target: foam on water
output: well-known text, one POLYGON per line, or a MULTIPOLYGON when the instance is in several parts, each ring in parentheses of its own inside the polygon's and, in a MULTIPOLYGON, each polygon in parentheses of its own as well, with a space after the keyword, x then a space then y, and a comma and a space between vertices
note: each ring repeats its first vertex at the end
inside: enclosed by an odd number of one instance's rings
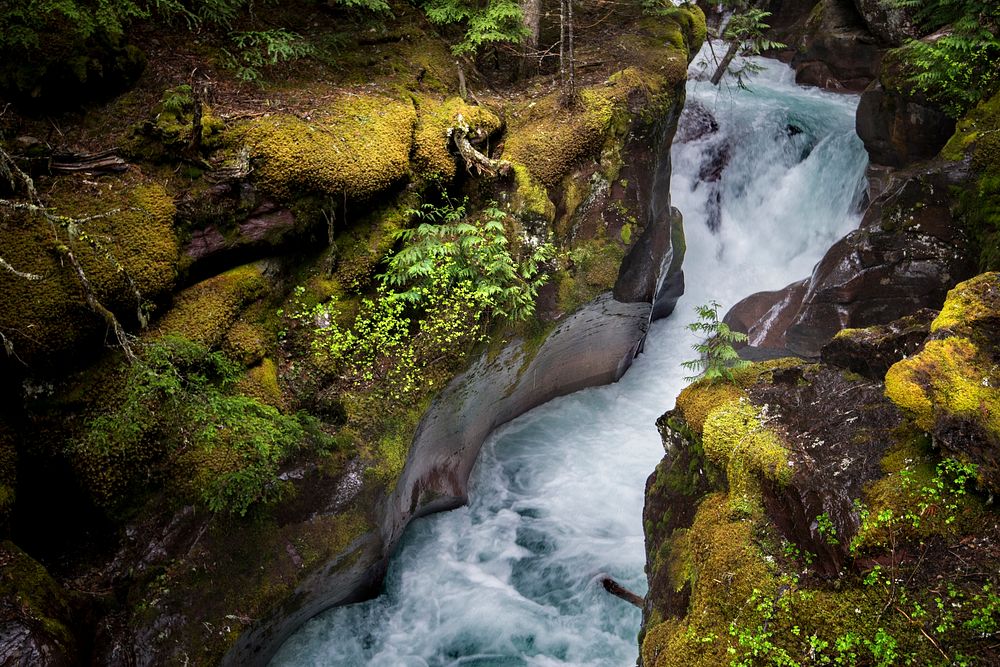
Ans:
POLYGON ((763 60, 766 69, 754 79, 751 92, 691 81, 687 98, 707 107, 718 121, 718 132, 673 148, 672 202, 684 213, 688 248, 684 265, 687 287, 674 315, 653 325, 644 353, 619 383, 554 400, 496 431, 485 445, 472 477, 469 506, 413 522, 390 568, 383 596, 368 602, 331 610, 310 621, 284 645, 272 664, 282 666, 327 665, 400 667, 433 666, 599 666, 635 664, 640 611, 603 591, 598 579, 606 573, 637 593, 645 592, 643 533, 641 523, 644 481, 664 453, 654 423, 685 384, 680 362, 690 358, 693 339, 685 327, 695 306, 714 298, 726 307, 753 291, 778 288, 806 276, 828 246, 858 224, 854 213, 863 183, 866 155, 854 132, 855 97, 795 87, 787 67, 763 60), (697 180, 704 163, 722 149, 729 154, 720 182, 718 233, 708 231, 710 185, 697 180))

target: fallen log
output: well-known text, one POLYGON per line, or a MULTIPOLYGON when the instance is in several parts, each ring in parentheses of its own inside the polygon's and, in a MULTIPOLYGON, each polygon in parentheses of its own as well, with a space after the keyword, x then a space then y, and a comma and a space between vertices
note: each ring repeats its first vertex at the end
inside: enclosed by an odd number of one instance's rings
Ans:
POLYGON ((118 173, 128 170, 128 163, 116 154, 116 149, 91 154, 74 153, 51 156, 49 168, 52 173, 77 173, 82 172, 95 174, 118 173))

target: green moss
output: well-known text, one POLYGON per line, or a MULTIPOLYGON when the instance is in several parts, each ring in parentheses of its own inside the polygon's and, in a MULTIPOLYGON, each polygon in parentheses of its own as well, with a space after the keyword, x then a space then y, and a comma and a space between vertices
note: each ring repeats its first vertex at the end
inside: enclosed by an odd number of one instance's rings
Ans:
POLYGON ((420 201, 416 194, 410 193, 382 207, 376 208, 348 228, 337 234, 334 241, 337 251, 333 273, 338 287, 332 288, 326 299, 344 290, 359 291, 369 286, 379 266, 391 252, 397 241, 397 234, 410 225, 411 217, 407 211, 418 206, 420 201))
POLYGON ((419 174, 426 178, 450 181, 456 175, 456 159, 449 149, 451 140, 450 130, 455 126, 460 116, 470 129, 470 134, 488 136, 497 131, 501 124, 499 118, 485 107, 469 105, 459 97, 451 97, 442 103, 429 98, 419 98, 417 121, 414 136, 413 160, 419 174))
POLYGON ((264 358, 255 366, 249 369, 244 377, 236 385, 237 391, 262 403, 283 410, 288 407, 280 387, 277 366, 271 358, 264 358))
POLYGON ((210 347, 218 346, 243 310, 266 293, 268 284, 259 266, 250 264, 229 271, 204 281, 186 289, 177 296, 173 306, 159 323, 156 330, 160 334, 174 334, 210 347))
POLYGON ((267 356, 266 333, 261 326, 241 320, 234 323, 227 333, 222 345, 223 351, 231 358, 248 367, 256 365, 267 356))
POLYGON ((982 274, 959 284, 949 292, 940 313, 931 324, 931 332, 935 333, 944 330, 965 335, 972 334, 976 325, 984 320, 994 320, 1000 317, 1000 273, 983 273, 982 274))
POLYGON ((512 110, 506 142, 505 157, 515 164, 525 166, 532 177, 548 188, 554 187, 576 166, 587 157, 597 158, 610 135, 623 135, 628 126, 614 121, 628 119, 627 102, 640 95, 652 101, 663 87, 659 77, 649 76, 635 68, 627 68, 610 77, 605 84, 582 89, 579 93, 579 102, 571 107, 562 105, 558 92, 522 105, 512 110))
POLYGON ((306 120, 292 115, 276 115, 250 123, 240 131, 256 165, 256 174, 263 189, 276 198, 286 201, 304 191, 358 200, 367 199, 389 188, 407 176, 416 115, 413 105, 387 98, 363 96, 346 96, 331 105, 318 111, 306 120))
POLYGON ((80 218, 116 211, 81 224, 80 229, 96 244, 92 248, 83 237, 70 242, 64 229, 54 230, 41 216, 15 215, 5 217, 0 228, 0 256, 20 270, 44 276, 40 281, 26 281, 6 271, 0 273, 0 328, 12 341, 19 356, 30 364, 37 355, 67 352, 91 335, 105 330, 104 321, 86 307, 77 277, 55 248, 60 245, 72 247, 101 303, 115 311, 126 324, 135 320, 137 290, 145 301, 155 302, 169 292, 175 281, 179 249, 173 226, 174 202, 161 186, 122 180, 100 180, 98 185, 82 185, 76 178, 58 180, 48 194, 48 204, 56 214, 80 218))
POLYGON ((689 584, 691 593, 687 615, 681 619, 671 619, 658 626, 648 627, 641 649, 643 664, 649 667, 665 667, 675 665, 720 665, 728 663, 727 640, 730 620, 738 618, 749 623, 761 622, 760 611, 746 602, 755 595, 773 596, 778 585, 777 572, 757 543, 754 524, 744 520, 733 520, 729 510, 731 503, 726 494, 718 493, 706 497, 699 507, 691 528, 674 536, 669 552, 671 567, 671 585, 676 591, 689 584), (707 642, 702 640, 707 637, 715 637, 707 642))
POLYGON ((602 293, 612 288, 617 280, 619 269, 625 253, 624 249, 620 244, 602 239, 592 239, 580 245, 569 253, 570 264, 567 270, 561 271, 555 276, 558 293, 558 305, 561 312, 570 313, 602 293))
POLYGON ((899 362, 890 368, 886 376, 886 396, 895 403, 912 414, 917 425, 927 431, 933 430, 937 420, 944 416, 957 416, 978 424, 996 437, 1000 436, 1000 377, 994 364, 969 339, 953 337, 940 340, 930 340, 919 354, 899 362))
POLYGON ((10 541, 2 541, 0 545, 0 600, 4 601, 6 622, 16 618, 43 635, 44 639, 53 643, 71 655, 76 644, 71 625, 75 611, 67 593, 50 575, 44 567, 10 541))
POLYGON ((514 161, 512 164, 514 175, 515 192, 512 204, 514 212, 519 216, 530 219, 538 219, 550 222, 554 220, 556 211, 555 206, 550 199, 546 188, 535 180, 528 168, 514 161))
POLYGON ((760 409, 743 399, 738 401, 725 403, 711 410, 706 417, 703 432, 703 445, 707 458, 724 469, 728 480, 731 510, 738 515, 754 515, 760 511, 760 480, 764 479, 781 484, 788 484, 794 472, 788 457, 788 451, 778 436, 761 421, 763 416, 760 409))
POLYGON ((685 421, 696 434, 701 435, 706 417, 710 411, 717 407, 728 404, 746 396, 745 389, 760 381, 768 382, 770 374, 779 369, 792 367, 802 364, 801 360, 791 357, 755 363, 733 370, 733 382, 712 382, 704 379, 691 383, 683 389, 676 399, 676 403, 685 421))

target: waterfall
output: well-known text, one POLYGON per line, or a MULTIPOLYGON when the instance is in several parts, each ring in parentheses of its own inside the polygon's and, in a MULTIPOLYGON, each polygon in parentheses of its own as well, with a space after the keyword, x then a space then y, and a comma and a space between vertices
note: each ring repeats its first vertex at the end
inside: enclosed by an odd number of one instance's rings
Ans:
POLYGON ((644 482, 663 454, 654 422, 685 384, 679 363, 691 357, 693 307, 713 299, 727 307, 753 291, 776 289, 806 276, 828 246, 859 223, 855 212, 863 190, 867 157, 853 127, 858 98, 796 87, 791 69, 764 59, 750 91, 692 80, 688 85, 688 115, 673 147, 672 203, 685 214, 687 290, 672 316, 653 325, 643 353, 620 382, 557 399, 498 429, 483 448, 471 481, 469 506, 413 522, 389 568, 383 596, 369 602, 333 609, 310 621, 285 643, 272 665, 478 666, 633 665, 636 659, 640 611, 605 592, 598 581, 606 574, 641 594, 645 589, 642 513, 644 482))

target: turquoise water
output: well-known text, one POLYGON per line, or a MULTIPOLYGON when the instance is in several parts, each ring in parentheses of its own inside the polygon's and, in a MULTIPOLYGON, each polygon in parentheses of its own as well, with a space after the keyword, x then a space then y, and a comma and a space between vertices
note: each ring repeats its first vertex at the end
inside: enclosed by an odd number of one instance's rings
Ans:
POLYGON ((680 363, 692 356, 686 323, 694 319, 693 307, 714 298, 726 307, 750 293, 780 287, 806 276, 831 243, 855 227, 867 156, 853 129, 857 97, 795 87, 790 69, 764 60, 767 69, 755 79, 752 91, 712 87, 706 82, 690 81, 687 96, 709 109, 720 127, 716 133, 673 148, 672 203, 684 213, 688 248, 684 265, 687 289, 673 316, 654 324, 644 352, 620 382, 554 400, 496 431, 485 445, 472 477, 469 506, 413 522, 391 564, 383 595, 369 602, 333 609, 311 620, 286 642, 272 664, 279 666, 330 665, 400 667, 634 665, 638 651, 639 610, 606 593, 598 582, 605 573, 638 593, 646 591, 641 519, 644 483, 664 452, 653 421, 671 406, 684 383, 680 363), (709 231, 707 220, 712 188, 697 179, 707 158, 723 151, 730 157, 719 182, 718 231, 709 231))

